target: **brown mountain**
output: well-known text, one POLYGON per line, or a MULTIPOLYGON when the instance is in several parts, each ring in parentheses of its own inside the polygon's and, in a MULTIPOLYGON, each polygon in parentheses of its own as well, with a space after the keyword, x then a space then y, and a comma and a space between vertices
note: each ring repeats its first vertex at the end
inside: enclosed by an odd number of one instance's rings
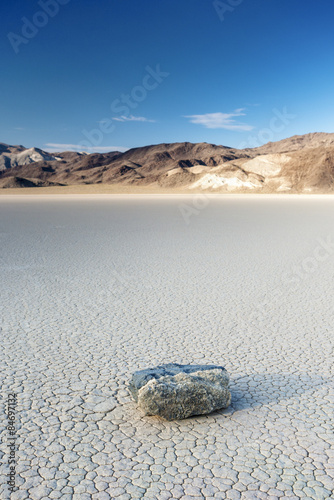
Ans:
POLYGON ((314 149, 320 147, 327 147, 334 146, 334 134, 328 133, 312 133, 304 135, 296 135, 290 138, 285 139, 274 143, 270 142, 260 147, 252 149, 256 152, 262 154, 282 153, 287 152, 298 151, 304 149, 314 149))
POLYGON ((269 143, 258 148, 241 150, 205 143, 184 143, 162 144, 131 149, 123 153, 117 152, 88 154, 84 153, 66 152, 51 154, 35 148, 26 149, 22 146, 11 146, 0 143, 0 187, 4 188, 15 187, 88 184, 102 183, 106 184, 149 185, 157 188, 179 188, 199 191, 228 192, 332 192, 334 188, 334 134, 315 133, 302 136, 296 136, 274 143, 269 143))

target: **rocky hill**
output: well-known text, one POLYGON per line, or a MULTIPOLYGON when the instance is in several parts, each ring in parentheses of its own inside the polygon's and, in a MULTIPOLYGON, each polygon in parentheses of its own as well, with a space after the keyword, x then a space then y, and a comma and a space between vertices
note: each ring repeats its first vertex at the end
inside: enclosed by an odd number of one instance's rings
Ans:
POLYGON ((304 135, 296 135, 291 137, 274 143, 270 142, 260 147, 253 149, 258 153, 262 154, 279 153, 298 151, 304 149, 315 149, 319 147, 329 147, 334 146, 334 134, 326 133, 312 133, 304 135))
POLYGON ((0 188, 21 187, 34 187, 56 185, 98 184, 149 185, 157 188, 185 189, 190 191, 237 192, 260 192, 264 193, 281 192, 334 192, 334 134, 315 133, 302 136, 296 136, 274 143, 269 143, 258 148, 241 150, 205 143, 184 143, 162 144, 131 149, 124 153, 116 152, 91 154, 71 152, 62 152, 51 154, 36 148, 27 149, 22 146, 10 146, 0 142, 0 188))

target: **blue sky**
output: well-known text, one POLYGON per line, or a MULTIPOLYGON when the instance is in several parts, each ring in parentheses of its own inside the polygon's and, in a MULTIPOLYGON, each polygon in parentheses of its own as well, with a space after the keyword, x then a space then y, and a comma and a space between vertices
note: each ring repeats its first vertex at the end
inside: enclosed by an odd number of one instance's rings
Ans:
POLYGON ((39 147, 48 151, 63 150, 111 151, 165 142, 206 142, 237 147, 250 147, 298 134, 313 132, 334 132, 334 32, 333 27, 334 5, 332 0, 312 1, 306 0, 153 0, 13 0, 1 3, 0 142, 39 147))

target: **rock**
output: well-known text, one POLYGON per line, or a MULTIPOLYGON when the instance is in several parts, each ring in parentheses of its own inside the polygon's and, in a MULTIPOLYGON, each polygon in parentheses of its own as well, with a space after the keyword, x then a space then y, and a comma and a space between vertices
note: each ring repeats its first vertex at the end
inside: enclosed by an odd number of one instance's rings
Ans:
POLYGON ((129 389, 134 399, 146 415, 157 415, 169 420, 183 419, 195 415, 207 414, 219 409, 226 408, 230 405, 231 397, 229 386, 229 377, 226 369, 221 366, 211 365, 189 365, 168 364, 140 371, 134 373, 129 385, 129 389))

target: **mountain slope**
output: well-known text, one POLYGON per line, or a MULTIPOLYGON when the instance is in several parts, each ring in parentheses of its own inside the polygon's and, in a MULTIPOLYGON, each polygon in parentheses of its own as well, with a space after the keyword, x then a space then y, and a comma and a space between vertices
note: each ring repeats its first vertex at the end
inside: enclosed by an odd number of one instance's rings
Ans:
POLYGON ((320 147, 329 147, 334 146, 334 134, 326 133, 312 133, 304 135, 296 135, 290 138, 285 139, 274 143, 270 142, 260 147, 251 150, 257 154, 263 154, 282 153, 287 152, 298 151, 304 149, 314 149, 320 147))
POLYGON ((183 143, 161 144, 131 149, 124 153, 116 152, 91 154, 71 152, 63 152, 52 155, 39 149, 34 148, 26 149, 21 146, 0 145, 0 187, 6 188, 21 186, 74 185, 79 184, 98 184, 149 185, 156 188, 179 188, 199 191, 228 192, 334 192, 334 134, 315 133, 302 136, 297 136, 274 143, 269 143, 259 148, 241 150, 205 143, 183 143))
POLYGON ((26 165, 32 163, 40 161, 53 161, 57 159, 48 153, 37 148, 33 148, 27 149, 21 147, 13 146, 9 146, 4 144, 0 144, 0 146, 2 149, 0 156, 0 171, 14 167, 22 165, 26 165), (21 151, 20 148, 23 148, 21 151))

